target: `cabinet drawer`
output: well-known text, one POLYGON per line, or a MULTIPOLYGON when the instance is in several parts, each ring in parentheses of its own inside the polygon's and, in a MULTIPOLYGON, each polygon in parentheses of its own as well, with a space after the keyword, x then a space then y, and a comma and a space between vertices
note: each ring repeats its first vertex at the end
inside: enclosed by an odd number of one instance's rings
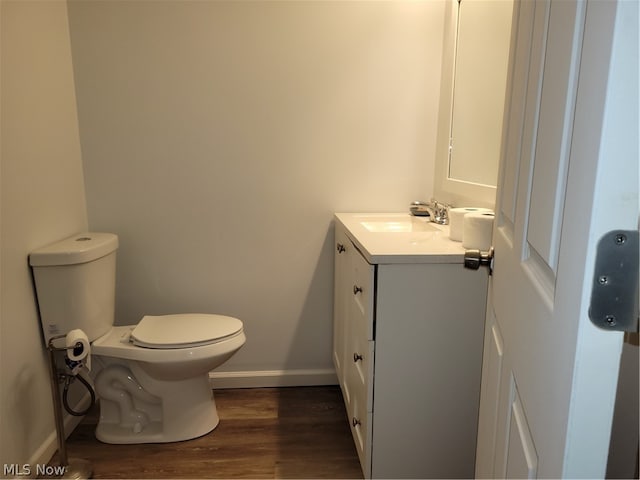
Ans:
POLYGON ((366 340, 362 337, 358 338, 351 338, 349 344, 352 353, 346 360, 347 365, 346 372, 350 393, 353 398, 352 402, 356 402, 363 401, 362 410, 367 412, 371 412, 373 408, 373 389, 374 381, 373 377, 374 369, 374 356, 375 342, 366 340))
POLYGON ((357 352, 356 357, 346 358, 345 365, 345 383, 349 391, 350 401, 346 404, 351 431, 365 478, 370 478, 372 429, 373 391, 374 341, 363 340, 361 343, 355 342, 353 337, 349 345, 357 352))
POLYGON ((350 334, 356 335, 361 333, 368 340, 373 340, 373 326, 375 287, 374 277, 375 275, 375 268, 367 262, 361 254, 354 248, 353 256, 351 254, 351 260, 353 285, 347 287, 351 288, 352 299, 349 317, 350 323, 357 323, 362 330, 358 332, 352 329, 350 334))
POLYGON ((366 402, 365 398, 354 397, 351 414, 349 416, 350 427, 362 469, 365 478, 371 478, 371 452, 372 430, 372 420, 373 416, 372 412, 367 412, 365 406, 366 402))

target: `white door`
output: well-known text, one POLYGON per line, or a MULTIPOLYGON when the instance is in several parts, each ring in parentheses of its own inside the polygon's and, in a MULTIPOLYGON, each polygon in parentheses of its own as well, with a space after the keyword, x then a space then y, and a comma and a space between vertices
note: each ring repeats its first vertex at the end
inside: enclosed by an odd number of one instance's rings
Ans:
POLYGON ((605 232, 616 229, 638 229, 638 1, 539 0, 515 2, 511 60, 494 234, 495 261, 489 289, 476 466, 476 476, 496 478, 579 477, 604 478, 623 333, 600 330, 588 318, 596 242, 605 232))

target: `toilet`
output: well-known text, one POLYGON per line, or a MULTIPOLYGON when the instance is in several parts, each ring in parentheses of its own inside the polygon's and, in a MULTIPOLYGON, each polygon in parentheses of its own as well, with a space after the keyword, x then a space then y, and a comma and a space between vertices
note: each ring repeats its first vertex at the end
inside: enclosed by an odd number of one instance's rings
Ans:
POLYGON ((160 443, 187 440, 207 434, 217 426, 219 420, 208 374, 235 354, 246 341, 242 320, 224 315, 193 313, 152 316, 144 316, 136 325, 114 326, 115 286, 115 265, 118 237, 109 233, 82 233, 34 251, 28 257, 32 267, 45 342, 80 328, 90 341, 95 390, 100 404, 100 417, 95 436, 102 442, 115 444, 160 443))

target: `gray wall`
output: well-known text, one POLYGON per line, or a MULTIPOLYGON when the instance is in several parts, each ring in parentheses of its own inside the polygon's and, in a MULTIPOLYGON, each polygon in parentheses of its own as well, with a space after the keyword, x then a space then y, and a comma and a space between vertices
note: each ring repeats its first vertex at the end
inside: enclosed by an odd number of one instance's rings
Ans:
POLYGON ((47 461, 56 449, 56 443, 48 370, 27 257, 30 251, 87 228, 87 222, 66 4, 59 1, 3 1, 0 5, 0 93, 1 117, 0 248, 0 465, 47 461))
POLYGON ((90 229, 117 232, 120 240, 116 317, 119 324, 136 323, 145 313, 214 312, 240 317, 245 323, 248 344, 221 369, 236 372, 331 370, 333 211, 404 211, 411 200, 431 196, 445 2, 297 2, 69 1, 69 16, 90 229))

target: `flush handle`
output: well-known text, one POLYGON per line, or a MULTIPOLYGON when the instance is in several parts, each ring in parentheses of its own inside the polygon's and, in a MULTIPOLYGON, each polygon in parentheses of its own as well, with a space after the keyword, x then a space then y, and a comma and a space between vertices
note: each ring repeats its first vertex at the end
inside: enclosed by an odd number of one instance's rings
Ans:
POLYGON ((489 251, 482 251, 473 249, 471 250, 467 250, 464 255, 464 267, 470 269, 474 270, 478 270, 482 266, 488 267, 489 275, 492 275, 493 266, 494 258, 494 248, 490 247, 489 251))

